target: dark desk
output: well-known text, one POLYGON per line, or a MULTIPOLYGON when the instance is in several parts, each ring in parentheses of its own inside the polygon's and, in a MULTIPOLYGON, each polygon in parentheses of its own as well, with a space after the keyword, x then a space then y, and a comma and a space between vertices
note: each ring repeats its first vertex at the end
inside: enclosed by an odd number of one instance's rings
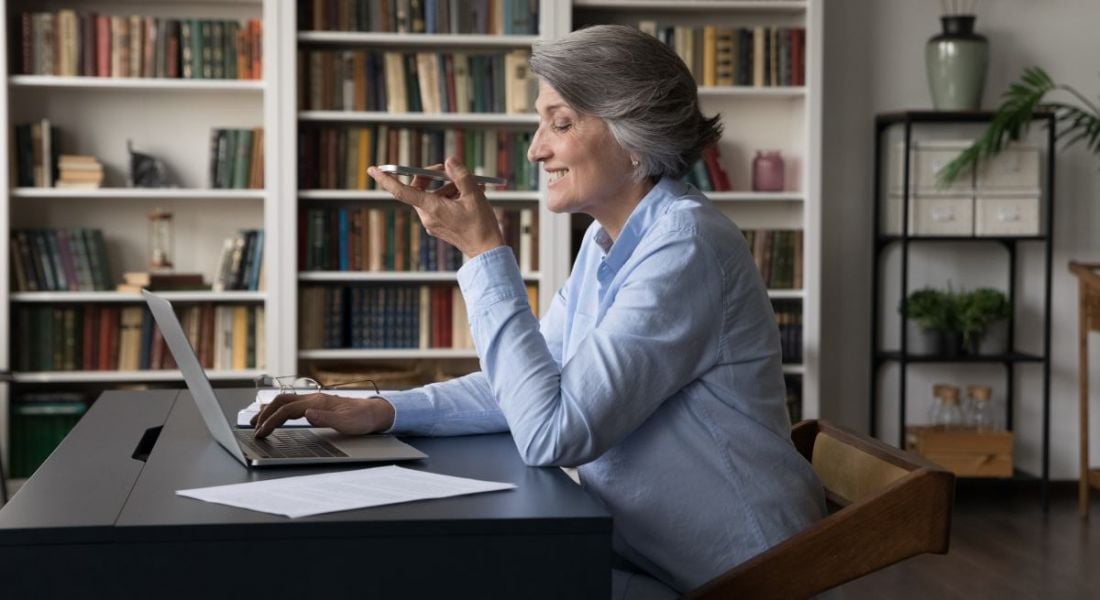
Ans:
MULTIPOLYGON (((0 513, 0 589, 20 597, 164 597, 363 598, 449 597, 508 598, 605 598, 610 597, 611 523, 610 515, 558 470, 524 466, 509 435, 405 439, 430 457, 402 466, 444 474, 515 483, 515 490, 403 504, 293 519, 177 497, 175 490, 313 473, 334 468, 245 469, 210 438, 187 391, 165 391, 109 392, 98 400, 57 450, 0 513), (145 430, 164 426, 145 463, 132 457, 145 430)), ((218 392, 228 419, 252 399, 251 390, 218 392)))

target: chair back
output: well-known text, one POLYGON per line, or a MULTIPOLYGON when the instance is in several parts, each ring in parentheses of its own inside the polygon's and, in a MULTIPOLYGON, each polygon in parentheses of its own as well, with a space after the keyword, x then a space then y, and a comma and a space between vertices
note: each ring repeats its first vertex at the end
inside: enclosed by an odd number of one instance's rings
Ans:
POLYGON ((759 555, 736 566, 683 597, 693 599, 742 598, 807 598, 920 553, 947 553, 955 478, 952 473, 919 457, 830 424, 813 420, 800 422, 792 430, 792 440, 801 454, 812 464, 825 489, 831 513, 822 520, 759 555))

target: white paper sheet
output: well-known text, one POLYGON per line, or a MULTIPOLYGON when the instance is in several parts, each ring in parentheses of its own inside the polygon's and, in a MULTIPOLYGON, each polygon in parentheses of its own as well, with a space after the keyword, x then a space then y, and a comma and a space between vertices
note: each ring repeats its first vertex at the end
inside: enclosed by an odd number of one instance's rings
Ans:
POLYGON ((275 514, 285 515, 292 518, 426 499, 440 498, 516 488, 514 484, 455 477, 392 466, 386 466, 350 471, 338 472, 177 491, 179 495, 204 501, 275 514))
MULTIPOLYGON (((237 413, 237 427, 250 427, 251 419, 261 410, 262 406, 268 404, 279 394, 279 390, 273 389, 258 390, 254 402, 237 413)), ((377 393, 372 390, 353 390, 333 389, 326 392, 345 397, 356 398, 367 398, 377 396, 384 396, 388 393, 387 389, 377 393)), ((310 423, 304 418, 288 420, 283 427, 310 427, 310 423)))

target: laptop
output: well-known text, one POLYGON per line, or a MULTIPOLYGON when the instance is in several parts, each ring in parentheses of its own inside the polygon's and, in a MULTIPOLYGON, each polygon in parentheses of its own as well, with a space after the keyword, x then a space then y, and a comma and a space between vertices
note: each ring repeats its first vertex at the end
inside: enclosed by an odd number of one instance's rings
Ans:
POLYGON ((195 401, 202 418, 212 437, 239 462, 249 467, 412 460, 427 458, 425 454, 389 435, 347 436, 327 428, 306 428, 278 429, 266 438, 255 440, 252 429, 233 429, 225 418, 208 379, 195 354, 169 301, 143 289, 142 294, 195 401))

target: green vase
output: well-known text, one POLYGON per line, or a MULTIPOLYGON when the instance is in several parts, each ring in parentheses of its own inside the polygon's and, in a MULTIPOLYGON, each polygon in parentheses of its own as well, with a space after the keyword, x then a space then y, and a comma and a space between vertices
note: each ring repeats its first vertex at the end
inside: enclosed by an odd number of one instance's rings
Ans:
POLYGON ((927 71, 933 105, 936 110, 979 110, 988 63, 988 40, 983 36, 974 32, 975 17, 971 15, 941 16, 943 32, 931 38, 926 44, 925 53, 927 71))

